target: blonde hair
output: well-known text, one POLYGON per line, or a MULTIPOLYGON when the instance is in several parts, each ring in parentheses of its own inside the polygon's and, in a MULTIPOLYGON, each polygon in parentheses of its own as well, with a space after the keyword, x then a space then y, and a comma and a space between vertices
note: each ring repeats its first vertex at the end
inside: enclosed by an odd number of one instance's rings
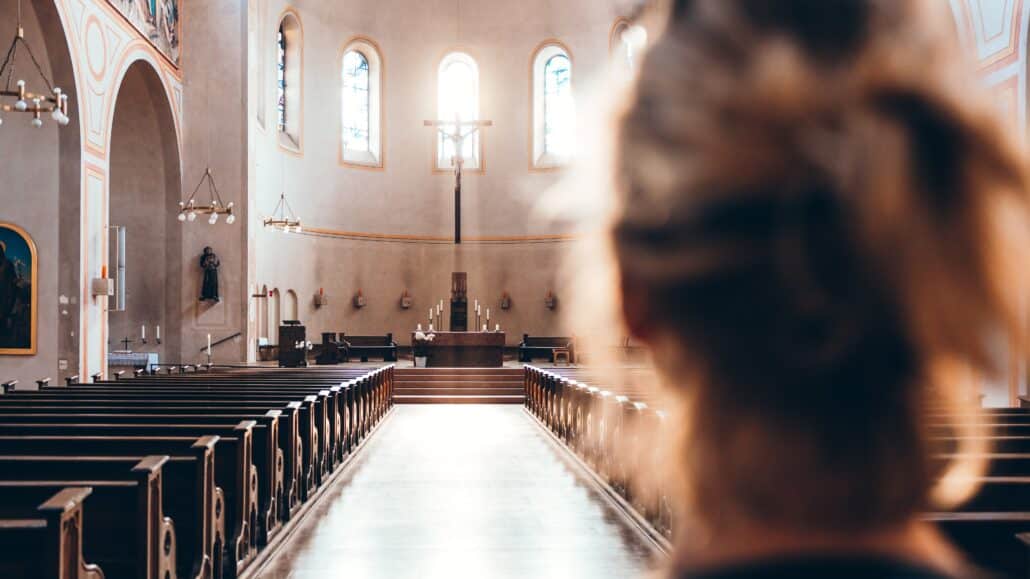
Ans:
MULTIPOLYGON (((954 410, 970 399, 954 382, 957 367, 992 376, 1001 371, 987 346, 999 334, 1021 333, 1010 266, 1012 234, 1024 235, 1028 227, 1027 177, 1017 150, 988 111, 970 100, 949 41, 927 3, 906 0, 678 0, 665 31, 644 59, 631 101, 619 120, 616 150, 617 214, 610 233, 627 300, 643 305, 646 323, 657 332, 655 362, 687 401, 683 449, 692 512, 709 527, 743 521, 808 531, 860 531, 903 522, 930 505, 935 486, 952 469, 974 475, 983 466, 973 462, 946 464, 934 458, 924 414, 931 407, 954 410)), ((973 420, 955 427, 970 435, 973 420)), ((943 496, 953 501, 969 490, 943 496)))

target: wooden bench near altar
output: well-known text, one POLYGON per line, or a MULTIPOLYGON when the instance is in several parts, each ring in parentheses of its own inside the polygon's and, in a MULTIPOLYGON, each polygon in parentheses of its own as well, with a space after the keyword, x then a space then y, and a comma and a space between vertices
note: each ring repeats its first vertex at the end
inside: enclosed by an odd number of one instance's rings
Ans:
MULTIPOLYGON (((501 332, 436 332, 434 340, 426 346, 427 360, 427 366, 439 368, 476 367, 502 367, 504 347, 506 342, 505 333, 501 332)), ((414 344, 414 332, 411 339, 414 344)))

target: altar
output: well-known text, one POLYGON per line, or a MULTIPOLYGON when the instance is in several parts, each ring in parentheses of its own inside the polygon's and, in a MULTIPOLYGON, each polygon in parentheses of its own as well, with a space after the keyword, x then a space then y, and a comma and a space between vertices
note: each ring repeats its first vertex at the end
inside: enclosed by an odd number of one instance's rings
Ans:
MULTIPOLYGON (((444 368, 453 367, 503 367, 503 354, 506 341, 506 334, 502 332, 435 332, 435 338, 425 346, 428 367, 444 368)), ((416 342, 412 333, 412 343, 416 342)))

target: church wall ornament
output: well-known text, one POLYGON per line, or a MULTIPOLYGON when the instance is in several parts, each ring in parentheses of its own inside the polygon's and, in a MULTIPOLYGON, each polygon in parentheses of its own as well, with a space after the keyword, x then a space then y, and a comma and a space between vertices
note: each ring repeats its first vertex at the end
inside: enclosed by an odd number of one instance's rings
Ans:
POLYGON ((0 355, 17 355, 28 356, 35 355, 37 351, 38 327, 38 270, 37 251, 35 243, 25 230, 14 224, 0 223, 0 355))

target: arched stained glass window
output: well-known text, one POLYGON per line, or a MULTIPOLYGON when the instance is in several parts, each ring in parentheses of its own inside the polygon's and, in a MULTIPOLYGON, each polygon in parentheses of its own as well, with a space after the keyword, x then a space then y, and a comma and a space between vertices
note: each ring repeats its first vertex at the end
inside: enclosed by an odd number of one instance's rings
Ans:
POLYGON ((563 167, 575 155, 575 122, 576 114, 572 83, 573 67, 572 58, 567 48, 558 41, 550 41, 541 45, 533 55, 532 64, 533 108, 532 123, 532 169, 549 170, 563 167))
POLYGON ((342 112, 343 124, 343 140, 345 149, 351 151, 371 152, 371 80, 369 60, 360 51, 352 50, 346 53, 343 60, 343 108, 342 112))
POLYGON ((566 54, 558 54, 547 60, 544 69, 544 93, 543 97, 544 119, 544 153, 566 158, 571 151, 571 146, 574 114, 572 97, 571 74, 571 61, 566 54))
POLYGON ((286 88, 287 44, 286 35, 284 29, 284 23, 280 22, 277 34, 277 104, 278 126, 280 132, 285 131, 287 118, 286 111, 287 105, 286 88))

